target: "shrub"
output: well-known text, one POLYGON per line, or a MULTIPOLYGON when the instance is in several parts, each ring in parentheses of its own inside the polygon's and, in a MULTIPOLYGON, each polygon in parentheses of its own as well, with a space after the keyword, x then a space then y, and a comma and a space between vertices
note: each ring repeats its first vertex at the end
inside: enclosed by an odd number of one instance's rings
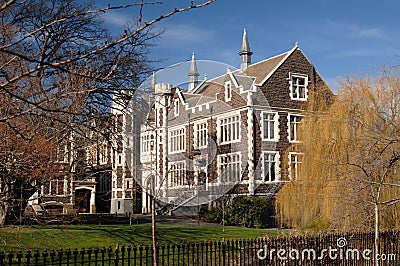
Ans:
POLYGON ((214 207, 210 209, 205 208, 201 208, 199 214, 200 219, 204 221, 204 222, 215 223, 221 223, 222 221, 223 214, 222 213, 222 208, 218 207, 214 207))
POLYGON ((311 223, 303 228, 303 229, 315 231, 320 231, 327 230, 331 225, 331 223, 327 220, 320 217, 315 219, 311 222, 311 223))
POLYGON ((255 227, 264 228, 268 227, 270 219, 272 208, 271 204, 264 199, 259 197, 239 196, 234 198, 232 202, 226 209, 226 221, 228 225, 232 225, 248 227, 255 227))

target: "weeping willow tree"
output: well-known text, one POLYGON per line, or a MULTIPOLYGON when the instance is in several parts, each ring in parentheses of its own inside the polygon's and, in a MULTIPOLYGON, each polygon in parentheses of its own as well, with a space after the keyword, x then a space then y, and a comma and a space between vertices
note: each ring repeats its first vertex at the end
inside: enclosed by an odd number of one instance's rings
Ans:
POLYGON ((302 122, 301 132, 303 149, 305 154, 302 166, 300 179, 292 181, 283 187, 277 196, 277 208, 283 223, 288 226, 296 228, 307 227, 316 223, 320 223, 332 229, 354 230, 373 229, 377 232, 381 229, 394 228, 400 226, 400 214, 396 207, 400 200, 400 72, 398 68, 383 69, 370 76, 346 78, 341 84, 338 97, 332 105, 321 104, 318 97, 311 95, 308 105, 308 112, 302 122))

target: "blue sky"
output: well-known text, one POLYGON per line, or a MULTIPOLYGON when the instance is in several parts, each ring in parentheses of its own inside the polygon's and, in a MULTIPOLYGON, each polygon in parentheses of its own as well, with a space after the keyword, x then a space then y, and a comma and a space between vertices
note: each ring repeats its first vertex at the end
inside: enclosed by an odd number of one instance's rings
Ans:
MULTIPOLYGON (((296 42, 331 87, 336 91, 338 79, 343 76, 370 72, 384 65, 398 65, 400 60, 400 15, 399 17, 400 1, 396 0, 371 1, 367 0, 315 0, 295 1, 217 0, 211 6, 176 15, 159 23, 156 28, 165 30, 156 47, 152 48, 151 58, 164 60, 158 67, 166 66, 190 59, 193 51, 198 59, 219 61, 239 68, 240 62, 239 53, 243 29, 246 26, 251 49, 254 53, 252 59, 253 63, 290 50, 296 42)), ((116 31, 128 21, 134 20, 135 10, 123 10, 110 13, 103 17, 109 27, 116 31)), ((144 18, 149 20, 172 9, 174 5, 191 2, 182 0, 178 1, 165 1, 165 6, 153 5, 144 8, 144 18)), ((107 1, 103 0, 95 0, 98 5, 132 3, 130 0, 107 1)))

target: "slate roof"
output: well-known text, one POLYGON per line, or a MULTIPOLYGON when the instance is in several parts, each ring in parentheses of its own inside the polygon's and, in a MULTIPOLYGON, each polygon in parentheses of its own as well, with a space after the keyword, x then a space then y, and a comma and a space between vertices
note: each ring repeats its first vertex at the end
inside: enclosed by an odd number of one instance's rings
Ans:
MULTIPOLYGON (((297 47, 297 44, 292 50, 256 63, 250 65, 243 73, 238 70, 233 71, 231 74, 237 84, 247 90, 251 88, 252 84, 260 84, 276 70, 297 47)), ((204 81, 193 90, 191 92, 181 91, 183 97, 186 104, 190 107, 203 104, 212 101, 216 99, 216 94, 223 91, 225 82, 230 79, 228 72, 227 74, 220 76, 210 80, 204 81)))
POLYGON ((279 55, 268 59, 267 59, 251 65, 244 71, 244 73, 251 77, 255 77, 256 78, 255 82, 256 84, 260 84, 264 79, 266 77, 271 74, 271 73, 282 61, 284 59, 289 55, 291 51, 279 55))

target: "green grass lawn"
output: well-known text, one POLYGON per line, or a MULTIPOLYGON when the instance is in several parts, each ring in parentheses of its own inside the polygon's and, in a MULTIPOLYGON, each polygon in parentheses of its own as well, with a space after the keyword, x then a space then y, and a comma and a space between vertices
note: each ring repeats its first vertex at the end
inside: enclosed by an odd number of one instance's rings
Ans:
MULTIPOLYGON (((12 250, 41 249, 48 249, 92 247, 112 246, 113 248, 117 243, 120 245, 147 244, 151 243, 151 225, 146 224, 144 225, 133 225, 130 229, 129 225, 101 225, 103 226, 85 225, 51 226, 32 226, 10 227, 0 228, 0 250, 4 250, 8 251, 12 250)), ((176 243, 180 242, 231 239, 241 239, 256 238, 268 235, 273 236, 284 234, 288 232, 268 229, 252 229, 236 227, 225 227, 224 232, 222 226, 166 225, 157 225, 157 240, 161 243, 176 243)))

